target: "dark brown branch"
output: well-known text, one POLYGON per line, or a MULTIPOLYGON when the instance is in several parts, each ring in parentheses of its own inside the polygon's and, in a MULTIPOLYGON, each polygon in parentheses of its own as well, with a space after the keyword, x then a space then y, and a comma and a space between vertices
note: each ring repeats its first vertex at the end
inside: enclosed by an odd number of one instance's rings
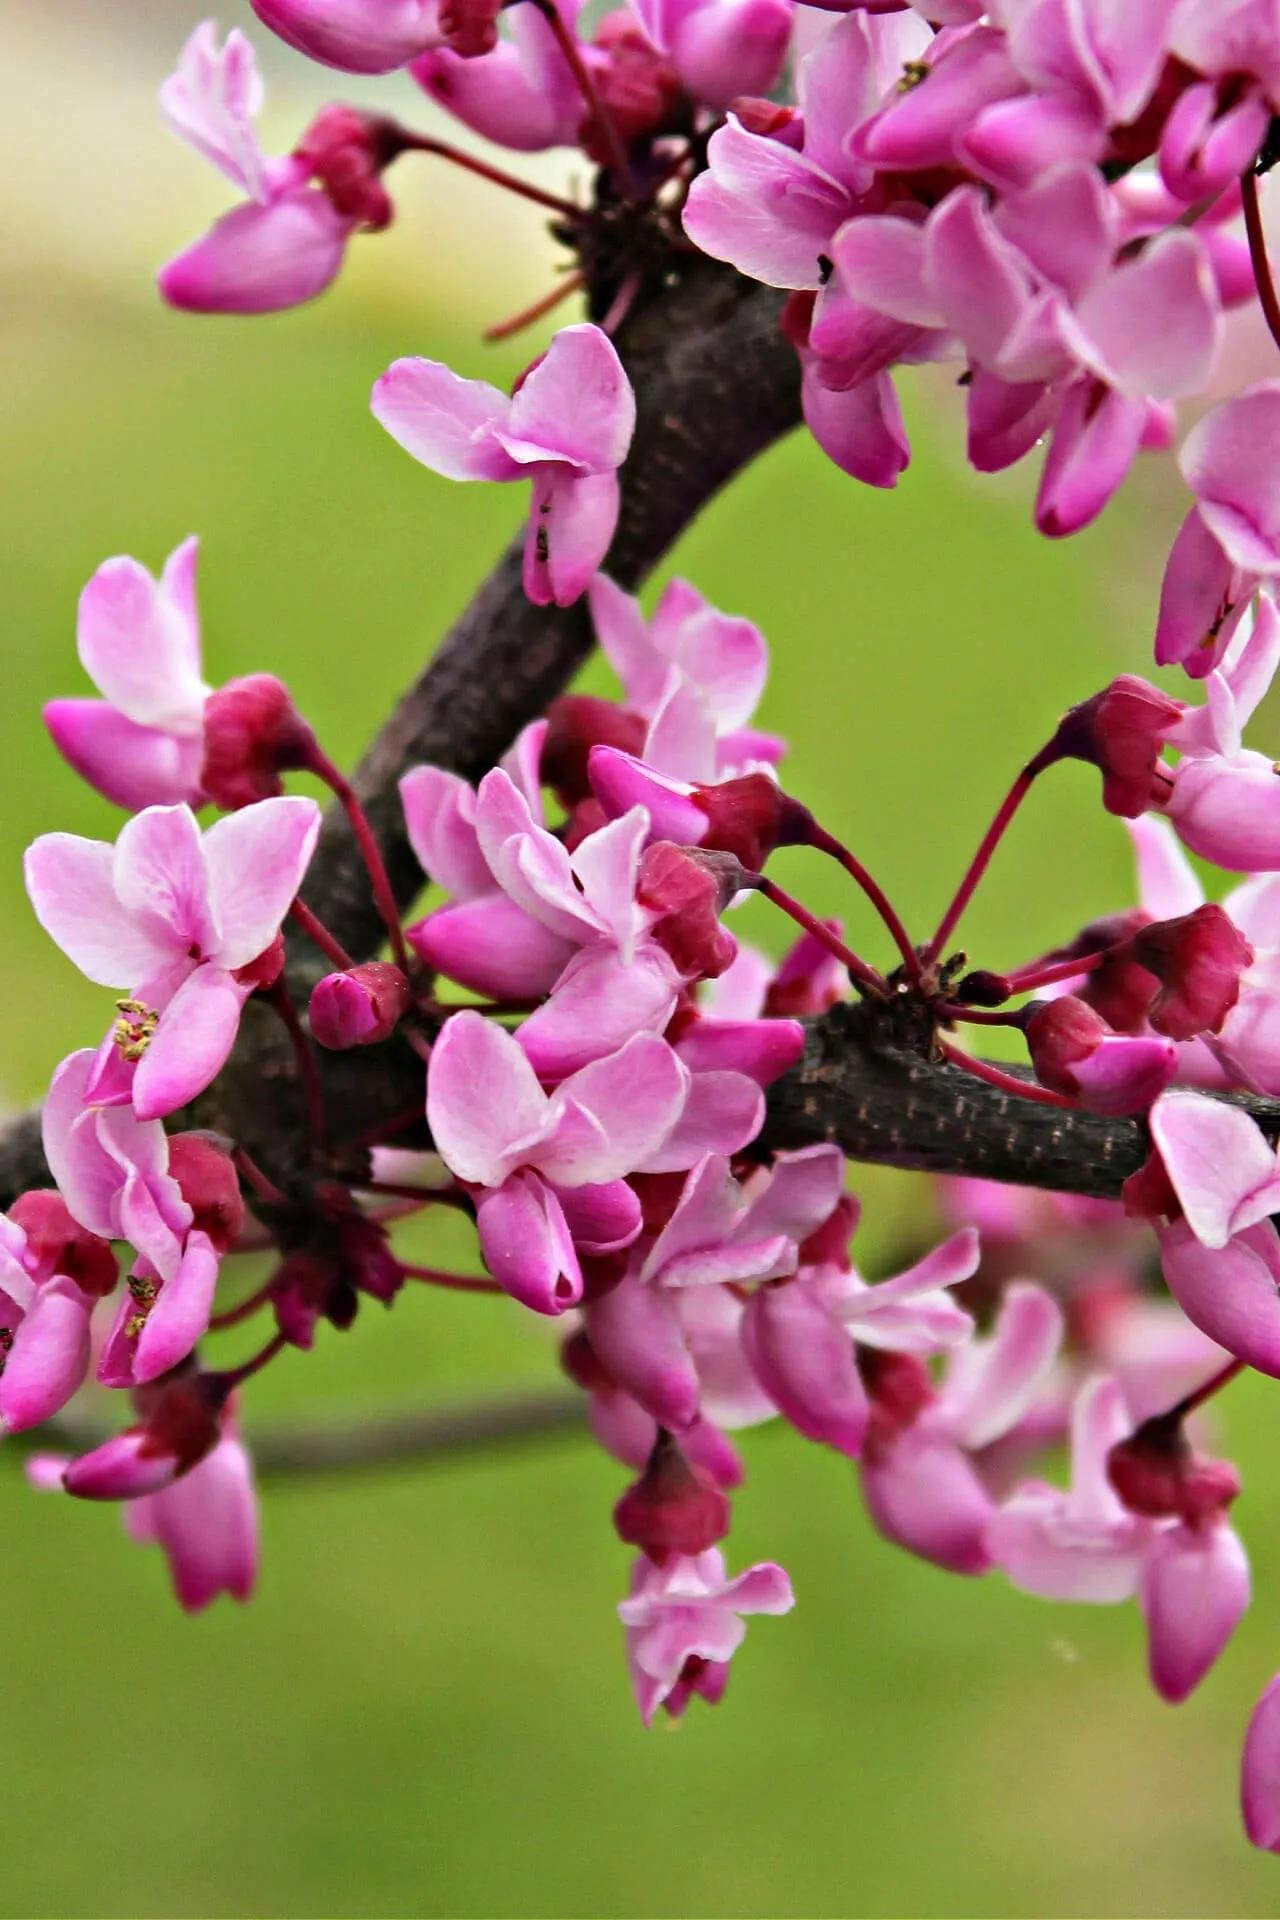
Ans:
MULTIPOLYGON (((1103 1198, 1117 1196, 1124 1180, 1141 1166, 1151 1144, 1141 1119, 1114 1119, 1032 1103, 988 1086, 960 1068, 894 1044, 875 1031, 875 1014, 863 1005, 841 1005, 811 1025, 803 1062, 770 1090, 763 1144, 776 1148, 835 1141, 852 1159, 906 1169, 979 1177, 1103 1198)), ((1253 1114, 1270 1138, 1280 1136, 1280 1101, 1223 1095, 1253 1114)))

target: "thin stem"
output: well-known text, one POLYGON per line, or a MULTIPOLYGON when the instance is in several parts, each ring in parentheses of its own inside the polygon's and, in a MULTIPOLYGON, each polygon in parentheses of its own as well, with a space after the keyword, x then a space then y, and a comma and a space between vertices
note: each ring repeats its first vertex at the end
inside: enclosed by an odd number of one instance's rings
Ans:
POLYGON ((995 850, 1038 774, 1049 762, 1041 755, 1024 767, 1009 790, 981 842, 940 924, 923 957, 925 970, 936 964, 984 874, 995 850))
POLYGON ((406 1277, 454 1290, 492 1294, 504 1291, 496 1281, 473 1276, 467 1276, 414 1265, 403 1265, 402 1270, 406 1277))
POLYGON ((844 964, 853 979, 867 992, 882 1000, 887 994, 887 984, 879 973, 864 961, 821 921, 792 896, 763 874, 746 874, 743 881, 787 914, 823 945, 844 964))
POLYGON ((1248 244, 1260 305, 1273 339, 1280 345, 1280 304, 1270 269, 1256 176, 1250 166, 1241 177, 1241 192, 1248 244))
POLYGON ((296 898, 289 910, 290 916, 302 930, 339 971, 348 971, 357 964, 301 898, 296 898))
POLYGON ((586 285, 586 275, 576 270, 548 293, 510 318, 487 328, 482 337, 486 342, 495 343, 503 341, 526 328, 552 311, 566 299, 586 285))
POLYGON ((468 1196, 454 1189, 434 1189, 413 1186, 407 1183, 391 1182, 369 1179, 356 1183, 361 1191, 396 1198, 411 1200, 421 1205, 440 1204, 469 1209, 471 1204, 468 1196))
POLYGON ((288 1196, 280 1189, 242 1146, 236 1145, 232 1151, 232 1159, 237 1171, 258 1197, 271 1206, 287 1210, 291 1205, 288 1196))
POLYGON ((940 1039, 938 1043, 948 1060, 992 1086, 1023 1099, 1035 1102, 1078 1111, 1078 1103, 1068 1097, 1004 1071, 993 1064, 971 1055, 948 1041, 940 1039))
POLYGON ((408 1026, 404 1026, 400 1029, 402 1037, 411 1048, 425 1063, 429 1064, 431 1057, 431 1045, 425 1036, 408 1026))
POLYGON ((211 1316, 208 1325, 209 1332, 225 1330, 243 1322, 259 1311, 270 1300, 276 1277, 274 1273, 269 1280, 235 1306, 211 1316))
POLYGON ((815 824, 808 844, 835 859, 858 885, 875 909, 895 942, 911 981, 919 982, 922 972, 920 957, 899 916, 883 890, 853 853, 825 829, 815 824))
POLYGON ((1011 1011, 967 1006, 961 1002, 945 1003, 938 1012, 949 1021, 958 1024, 1001 1026, 1020 1028, 1024 1014, 1020 1011, 1011 1011))
POLYGON ((326 1147, 328 1134, 327 1117, 323 1089, 315 1056, 310 1040, 299 1020, 287 987, 281 979, 264 996, 275 1011, 288 1032, 307 1097, 310 1129, 313 1144, 319 1148, 326 1147))
POLYGON ((348 817, 369 875, 377 907, 386 927, 396 964, 408 975, 412 966, 400 922, 400 915, 377 840, 361 803, 351 784, 317 744, 312 747, 308 757, 308 769, 327 784, 335 794, 348 817))
POLYGON ((602 331, 612 338, 629 315, 641 287, 643 275, 639 267, 634 267, 626 274, 599 324, 602 331))
POLYGON ((627 151, 610 111, 602 99, 586 66, 574 33, 565 23, 552 0, 531 0, 546 22, 578 86, 590 115, 596 122, 609 153, 611 163, 627 200, 636 201, 638 194, 627 151))
POLYGON ((401 1110, 387 1119, 343 1142, 344 1147, 354 1150, 377 1146, 425 1120, 424 1107, 420 1104, 401 1110))
POLYGON ((1127 943, 1121 942, 1081 957, 1045 965, 1036 963, 1002 976, 1011 994, 1030 991, 1093 971, 1122 954, 1127 943))
POLYGON ((575 221, 582 219, 583 210, 573 202, 545 191, 525 181, 444 142, 404 131, 404 150, 422 152, 440 157, 490 182, 575 221))
POLYGON ((1212 1376, 1201 1386, 1187 1395, 1161 1418, 1172 1424, 1185 1418, 1213 1397, 1245 1370, 1247 1362, 1237 1357, 1212 1376))

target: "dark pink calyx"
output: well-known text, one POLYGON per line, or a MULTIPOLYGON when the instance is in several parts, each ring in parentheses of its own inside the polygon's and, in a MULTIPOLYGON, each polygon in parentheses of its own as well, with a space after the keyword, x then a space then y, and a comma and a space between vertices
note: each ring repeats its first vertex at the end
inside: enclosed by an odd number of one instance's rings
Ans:
POLYGON ((730 1530, 731 1501, 703 1471, 690 1465, 672 1434, 661 1427, 644 1472, 615 1505, 614 1524, 621 1539, 638 1547, 649 1559, 660 1565, 673 1555, 694 1556, 717 1544, 730 1530))
POLYGON ((1190 1527, 1200 1526, 1224 1513, 1241 1491, 1240 1475, 1232 1463, 1200 1456, 1191 1447, 1179 1412, 1144 1421, 1133 1434, 1113 1448, 1107 1459, 1107 1474, 1113 1488, 1130 1511, 1148 1518, 1177 1518, 1190 1527))
POLYGON ((1254 962, 1254 949, 1221 906, 1209 903, 1177 918, 1152 923, 1137 933, 1132 943, 1135 957, 1161 984, 1148 1013, 1152 1027, 1174 1040, 1185 1041, 1203 1032, 1217 1032, 1238 998, 1242 973, 1254 962))
POLYGON ((1106 689, 1067 712, 1046 752, 1047 759, 1075 758, 1097 766, 1103 776, 1103 803, 1109 813, 1134 819, 1162 798, 1165 790, 1155 772, 1164 741, 1186 710, 1186 706, 1135 675, 1119 675, 1106 689))
POLYGON ((638 904, 655 916, 649 931, 670 956, 678 971, 687 978, 717 978, 731 963, 737 951, 735 942, 720 924, 719 917, 743 884, 742 869, 730 855, 685 848, 663 840, 647 848, 640 863, 636 897, 638 904))
POLYGON ((90 1298, 105 1298, 115 1289, 119 1272, 117 1259, 109 1243, 81 1227, 72 1217, 61 1195, 53 1190, 32 1190, 18 1196, 9 1211, 9 1217, 26 1236, 28 1258, 34 1258, 34 1278, 41 1282, 59 1273, 74 1281, 90 1298))
POLYGON ((393 205, 380 177, 384 168, 405 149, 404 135, 394 122, 338 103, 325 107, 310 125, 295 155, 309 167, 312 176, 323 186, 336 211, 374 231, 383 229, 393 220, 393 205))
POLYGON ((592 790, 588 772, 588 757, 593 746, 609 746, 635 756, 641 755, 647 728, 643 718, 612 701, 593 696, 573 694, 556 698, 547 709, 548 726, 541 754, 540 775, 543 782, 552 788, 563 806, 570 810, 591 798, 592 790))
POLYGON ((194 1214, 193 1229, 205 1232, 219 1254, 230 1250, 243 1232, 246 1211, 235 1167, 227 1150, 210 1136, 193 1131, 172 1136, 169 1143, 169 1170, 194 1214))
POLYGON ((205 755, 201 776, 202 789, 216 805, 230 811, 281 793, 280 772, 309 766, 316 747, 311 727, 299 716, 287 687, 273 675, 257 674, 228 682, 208 697, 204 709, 205 755))
POLYGON ((706 849, 731 853, 748 870, 759 872, 770 854, 780 845, 808 845, 816 824, 808 808, 786 795, 766 773, 751 773, 711 786, 693 788, 692 801, 707 816, 710 827, 700 843, 706 849))

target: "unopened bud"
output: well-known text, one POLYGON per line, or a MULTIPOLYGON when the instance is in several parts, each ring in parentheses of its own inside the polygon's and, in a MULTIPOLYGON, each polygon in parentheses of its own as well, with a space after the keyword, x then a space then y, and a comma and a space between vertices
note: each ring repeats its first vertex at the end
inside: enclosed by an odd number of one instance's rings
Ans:
POLYGON ((82 1498, 101 1500, 131 1499, 160 1490, 193 1468, 213 1450, 221 1436, 221 1413, 227 1397, 225 1388, 214 1377, 192 1374, 167 1381, 145 1399, 146 1419, 70 1463, 63 1478, 67 1492, 82 1498))
POLYGON ((312 991, 309 1009, 310 1025, 313 1038, 328 1049, 339 1050, 376 1043, 388 1039, 413 1003, 408 979, 399 968, 387 962, 373 961, 323 977, 312 991))
POLYGON ((393 205, 380 177, 382 171, 404 148, 404 137, 394 122, 345 105, 335 104, 325 107, 308 128, 296 153, 323 187, 337 212, 358 221, 371 230, 381 230, 391 223, 393 205))
POLYGON ((1174 919, 1154 922, 1137 933, 1132 943, 1136 959, 1162 983, 1148 1014, 1152 1028, 1174 1040, 1183 1042, 1203 1032, 1217 1032, 1239 996, 1241 973, 1254 962, 1254 949, 1220 905, 1207 904, 1174 919))
POLYGON ((1096 1012, 1076 996, 1068 995, 1053 1001, 1032 1004, 1024 1031, 1037 1076, 1044 1086, 1077 1099, 1092 1112, 1113 1116, 1135 1112, 1149 1105, 1171 1081, 1178 1067, 1177 1049, 1170 1040, 1114 1034, 1096 1012))
POLYGON ((205 757, 200 779, 201 788, 216 805, 231 811, 281 792, 280 772, 308 766, 314 747, 314 734, 296 710, 287 687, 273 675, 257 674, 230 681, 209 696, 204 705, 205 757))
POLYGON ((113 1292, 119 1277, 118 1261, 109 1243, 86 1230, 74 1220, 60 1194, 53 1190, 32 1190, 20 1195, 9 1210, 9 1216, 26 1236, 28 1254, 35 1257, 34 1279, 42 1283, 58 1273, 67 1276, 90 1298, 105 1298, 113 1292))
MULTIPOLYGON (((599 100, 615 131, 626 147, 641 136, 677 130, 684 99, 679 79, 664 55, 659 52, 625 8, 607 14, 596 28, 595 47, 607 57, 592 73, 599 100)), ((582 121, 578 140, 589 158, 598 166, 610 166, 613 158, 601 117, 592 112, 582 121)))
POLYGON ((647 848, 641 860, 636 891, 637 904, 655 916, 650 928, 651 935, 667 952, 679 973, 687 979, 716 978, 726 970, 738 951, 733 937, 720 925, 719 916, 742 886, 742 871, 736 859, 727 854, 684 848, 663 840, 647 848))
POLYGON ((1073 757, 1098 766, 1103 778, 1103 804, 1109 812, 1127 818, 1138 818, 1159 795, 1153 778, 1165 738, 1187 707, 1135 675, 1119 675, 1105 690, 1070 710, 1062 719, 1054 739, 1052 758, 1073 757))
POLYGON ((571 694, 553 700, 547 710, 548 725, 540 760, 540 779, 553 789, 562 805, 569 809, 590 798, 592 791, 588 771, 588 757, 592 747, 605 745, 634 756, 641 754, 646 734, 645 719, 612 701, 587 695, 571 694))
POLYGON ((717 1544, 729 1532, 731 1501, 703 1471, 690 1466, 675 1438, 661 1427, 644 1473, 624 1494, 614 1508, 614 1524, 621 1540, 638 1547, 650 1560, 661 1566, 672 1555, 696 1556, 717 1544))
POLYGON ((207 1135, 193 1132, 172 1135, 169 1142, 169 1170, 194 1214, 193 1227, 206 1234, 219 1254, 227 1252, 238 1240, 244 1228, 246 1210, 233 1163, 227 1151, 207 1135))

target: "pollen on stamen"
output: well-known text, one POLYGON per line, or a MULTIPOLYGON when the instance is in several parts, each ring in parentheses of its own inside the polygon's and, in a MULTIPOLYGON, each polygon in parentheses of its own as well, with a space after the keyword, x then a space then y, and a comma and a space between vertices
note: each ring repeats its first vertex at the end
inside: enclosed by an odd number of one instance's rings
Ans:
POLYGON ((121 999, 115 1003, 120 1016, 113 1030, 114 1041, 121 1056, 126 1062, 137 1063, 145 1054, 159 1022, 159 1012, 136 999, 121 999))

